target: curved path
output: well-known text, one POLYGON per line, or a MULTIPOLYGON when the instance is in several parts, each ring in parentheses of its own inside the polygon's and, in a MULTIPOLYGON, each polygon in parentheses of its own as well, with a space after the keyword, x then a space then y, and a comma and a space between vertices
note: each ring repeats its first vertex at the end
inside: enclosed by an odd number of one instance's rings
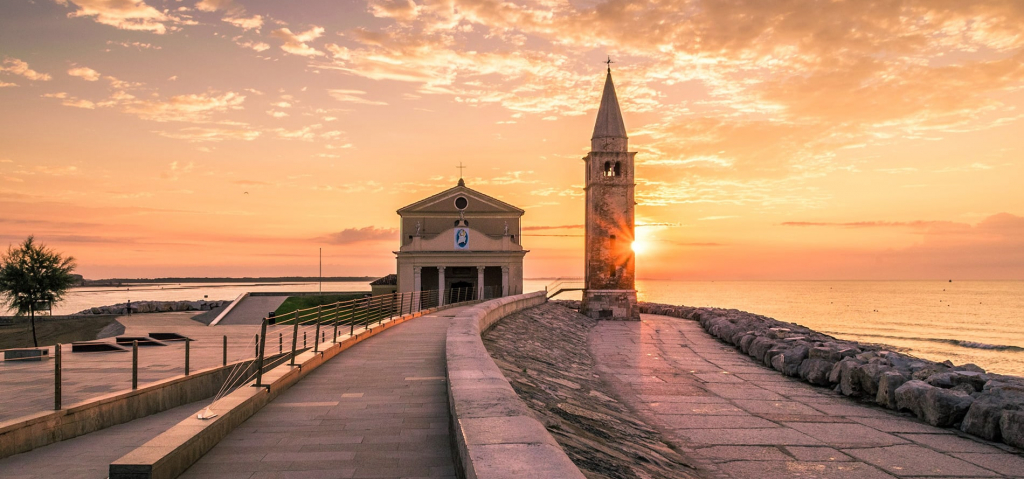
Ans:
POLYGON ((602 321, 590 333, 589 343, 601 375, 615 385, 621 397, 667 436, 724 478, 851 478, 862 479, 904 477, 1024 477, 1024 457, 1011 447, 966 436, 949 429, 936 428, 909 417, 859 403, 829 391, 780 374, 707 334, 696 321, 644 314, 639 322, 602 321))
POLYGON ((185 478, 354 478, 455 477, 448 427, 449 417, 445 379, 445 340, 449 321, 463 308, 452 308, 411 320, 355 346, 321 366, 238 427, 180 477, 185 478))

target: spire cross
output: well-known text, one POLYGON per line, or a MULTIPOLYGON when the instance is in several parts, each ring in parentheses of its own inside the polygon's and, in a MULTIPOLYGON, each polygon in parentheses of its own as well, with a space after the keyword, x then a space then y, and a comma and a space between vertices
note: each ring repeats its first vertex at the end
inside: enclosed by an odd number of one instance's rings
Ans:
POLYGON ((460 179, 462 179, 463 175, 463 171, 466 167, 467 166, 463 166, 461 160, 460 163, 456 168, 460 169, 460 179))
POLYGON ((610 64, 615 63, 610 58, 610 56, 608 56, 608 58, 606 62, 603 63, 606 63, 608 66, 608 71, 610 74, 610 64))

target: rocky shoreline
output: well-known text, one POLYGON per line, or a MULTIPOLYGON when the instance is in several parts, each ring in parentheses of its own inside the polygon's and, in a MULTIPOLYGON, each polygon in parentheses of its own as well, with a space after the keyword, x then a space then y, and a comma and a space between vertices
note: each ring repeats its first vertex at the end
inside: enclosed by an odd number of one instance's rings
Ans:
MULTIPOLYGON (((832 388, 839 394, 871 402, 889 409, 909 412, 932 426, 952 427, 990 441, 1001 442, 1024 449, 1024 378, 990 373, 973 364, 956 366, 949 361, 939 363, 888 350, 884 346, 837 339, 797 324, 779 321, 768 317, 731 309, 701 308, 640 302, 641 313, 662 315, 698 321, 709 334, 785 375, 802 379, 811 384, 832 388)), ((559 301, 572 308, 579 308, 579 301, 559 301)))
MULTIPOLYGON (((208 301, 133 301, 130 305, 131 314, 144 313, 194 311, 209 311, 230 304, 232 300, 208 301)), ((95 307, 75 313, 75 315, 120 315, 129 314, 129 308, 128 303, 119 303, 119 304, 95 307)))

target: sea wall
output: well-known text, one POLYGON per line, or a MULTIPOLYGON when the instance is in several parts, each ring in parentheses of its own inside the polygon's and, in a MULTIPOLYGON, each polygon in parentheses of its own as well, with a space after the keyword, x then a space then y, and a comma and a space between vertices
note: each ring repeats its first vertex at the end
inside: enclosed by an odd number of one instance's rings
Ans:
MULTIPOLYGON (((164 312, 195 311, 208 311, 231 303, 231 300, 213 301, 145 301, 131 302, 130 310, 132 314, 141 313, 164 312)), ((75 313, 77 315, 121 315, 128 314, 129 308, 127 303, 119 303, 119 304, 95 307, 75 313)))
MULTIPOLYGON (((837 339, 800 325, 733 309, 701 308, 642 302, 638 304, 641 312, 695 320, 711 335, 783 374, 820 386, 832 388, 838 393, 894 410, 907 411, 933 426, 958 428, 964 432, 992 441, 999 441, 1024 449, 1024 378, 989 373, 974 364, 955 365, 949 361, 939 363, 888 350, 884 346, 837 339)), ((579 301, 562 301, 566 306, 579 308, 579 301)))

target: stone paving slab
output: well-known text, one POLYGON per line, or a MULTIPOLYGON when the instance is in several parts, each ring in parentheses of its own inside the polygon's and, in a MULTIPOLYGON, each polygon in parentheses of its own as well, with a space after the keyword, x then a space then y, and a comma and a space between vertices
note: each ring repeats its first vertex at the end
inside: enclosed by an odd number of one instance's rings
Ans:
POLYGON ((618 396, 646 418, 686 453, 698 459, 709 473, 734 478, 849 478, 862 479, 904 477, 1024 477, 1024 455, 1014 448, 927 425, 909 416, 854 401, 824 388, 818 388, 780 374, 712 338, 696 321, 644 314, 639 322, 602 321, 590 333, 589 344, 601 376, 618 385, 618 396))
POLYGON ((458 310, 450 309, 409 321, 355 346, 324 364, 243 423, 183 474, 181 478, 378 478, 455 477, 448 430, 449 418, 444 370, 445 338, 450 319, 458 310))

